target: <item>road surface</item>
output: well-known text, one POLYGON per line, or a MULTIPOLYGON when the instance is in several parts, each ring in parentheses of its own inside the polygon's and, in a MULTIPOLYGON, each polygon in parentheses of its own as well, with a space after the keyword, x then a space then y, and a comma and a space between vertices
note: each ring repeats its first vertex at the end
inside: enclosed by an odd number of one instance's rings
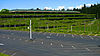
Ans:
POLYGON ((32 41, 29 40, 29 32, 22 31, 18 31, 4 30, 0 30, 0 43, 2 43, 5 45, 1 46, 0 47, 0 52, 3 53, 8 54, 12 56, 100 56, 100 36, 85 36, 77 35, 65 34, 49 33, 34 32, 32 33, 33 37, 34 40, 32 41))

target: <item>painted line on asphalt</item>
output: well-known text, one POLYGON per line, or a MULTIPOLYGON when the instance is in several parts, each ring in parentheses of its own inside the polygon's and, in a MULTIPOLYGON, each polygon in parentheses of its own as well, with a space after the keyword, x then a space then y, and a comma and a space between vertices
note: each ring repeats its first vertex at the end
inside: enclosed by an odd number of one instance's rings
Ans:
POLYGON ((88 48, 84 48, 88 51, 90 51, 90 49, 88 48))
POLYGON ((49 36, 45 37, 48 38, 52 38, 49 36))
POLYGON ((8 39, 10 39, 9 36, 8 39))
POLYGON ((63 48, 64 47, 61 43, 61 47, 63 48))
POLYGON ((44 44, 44 42, 41 42, 41 44, 44 44))
POLYGON ((85 38, 80 35, 80 36, 83 40, 85 38))
POLYGON ((95 39, 91 37, 92 41, 93 40, 95 39))
POLYGON ((56 36, 60 35, 58 34, 58 32, 56 36))
POLYGON ((64 34, 64 37, 66 37, 66 34, 64 34))
POLYGON ((53 45, 51 42, 50 45, 53 45))
POLYGON ((90 39, 94 40, 94 38, 90 36, 89 35, 90 39))
POLYGON ((21 38, 18 40, 23 40, 21 38))
POLYGON ((14 53, 10 56, 15 56, 17 54, 15 53, 14 53))
POLYGON ((76 49, 76 47, 74 46, 71 47, 74 49, 76 49))

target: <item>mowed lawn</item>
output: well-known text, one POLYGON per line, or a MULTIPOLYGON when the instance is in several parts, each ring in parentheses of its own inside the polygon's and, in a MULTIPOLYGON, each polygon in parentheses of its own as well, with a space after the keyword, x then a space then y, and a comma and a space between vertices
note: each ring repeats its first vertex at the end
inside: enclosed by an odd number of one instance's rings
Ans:
POLYGON ((1 53, 0 52, 0 56, 11 56, 6 54, 1 53))

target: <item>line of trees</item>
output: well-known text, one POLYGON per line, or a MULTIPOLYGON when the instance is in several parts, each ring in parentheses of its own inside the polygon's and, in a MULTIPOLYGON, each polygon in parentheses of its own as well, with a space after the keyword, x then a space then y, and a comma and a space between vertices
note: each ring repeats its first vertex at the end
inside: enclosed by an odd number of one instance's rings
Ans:
POLYGON ((92 5, 89 7, 85 6, 87 5, 85 3, 84 5, 81 9, 75 8, 71 11, 80 11, 81 13, 92 14, 96 14, 96 17, 99 18, 100 18, 100 4, 96 4, 92 5))

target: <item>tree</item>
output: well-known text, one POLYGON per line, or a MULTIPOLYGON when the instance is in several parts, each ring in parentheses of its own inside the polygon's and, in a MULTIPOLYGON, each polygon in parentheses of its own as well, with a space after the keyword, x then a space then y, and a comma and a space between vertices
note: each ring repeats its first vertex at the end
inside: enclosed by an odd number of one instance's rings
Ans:
POLYGON ((7 9, 3 9, 2 8, 1 13, 9 13, 9 10, 7 9))
POLYGON ((44 10, 47 10, 45 7, 44 10))
POLYGON ((87 8, 85 4, 84 5, 82 8, 82 12, 81 10, 82 13, 87 13, 87 8))
POLYGON ((41 10, 38 8, 36 8, 36 10, 41 10))
POLYGON ((67 9, 67 11, 74 11, 71 9, 67 9))
POLYGON ((30 10, 34 10, 33 7, 32 9, 28 9, 30 10))
POLYGON ((86 8, 86 4, 84 4, 84 8, 86 8))
POLYGON ((61 11, 65 11, 64 7, 62 10, 61 8, 61 11))
MULTIPOLYGON (((86 4, 84 4, 84 5, 81 9, 75 8, 74 7, 73 11, 80 11, 81 13, 92 14, 96 14, 96 18, 100 19, 100 4, 99 3, 97 4, 91 5, 90 7, 86 7, 86 4)), ((70 11, 70 9, 67 9, 67 11, 70 11)))
POLYGON ((70 9, 67 9, 67 11, 70 11, 70 9))
POLYGON ((73 11, 76 11, 76 8, 74 8, 73 11))

